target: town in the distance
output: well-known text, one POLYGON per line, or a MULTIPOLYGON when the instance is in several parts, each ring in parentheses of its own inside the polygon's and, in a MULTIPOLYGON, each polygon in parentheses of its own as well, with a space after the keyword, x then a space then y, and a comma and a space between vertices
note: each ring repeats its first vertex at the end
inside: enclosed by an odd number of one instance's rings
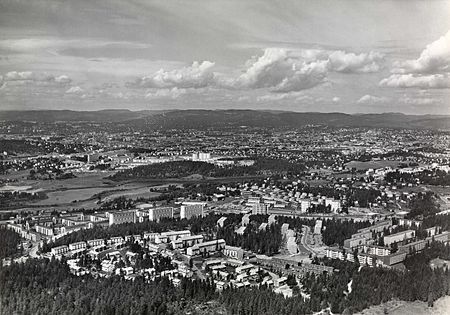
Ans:
MULTIPOLYGON (((353 314, 381 304, 386 315, 393 306, 392 301, 423 301, 430 307, 440 298, 450 293, 450 132, 444 128, 429 128, 409 119, 387 125, 383 115, 367 117, 351 115, 339 124, 325 114, 298 116, 298 122, 283 123, 274 118, 287 113, 224 111, 219 116, 234 116, 226 121, 216 121, 217 111, 174 111, 138 114, 113 112, 104 120, 102 112, 69 114, 54 120, 48 118, 62 114, 57 111, 44 113, 38 111, 25 114, 22 120, 13 119, 5 112, 0 118, 0 285, 13 287, 32 274, 36 285, 46 287, 46 292, 30 291, 30 295, 56 303, 48 309, 52 313, 74 296, 97 294, 106 288, 118 291, 116 300, 95 305, 83 304, 83 298, 74 299, 72 313, 118 314, 132 312, 145 314, 353 314), (128 302, 133 292, 141 297, 141 303, 128 302), (259 116, 254 121, 241 115, 259 116)), ((0 304, 4 310, 17 310, 17 304, 0 304)), ((28 313, 43 308, 29 301, 28 313)))

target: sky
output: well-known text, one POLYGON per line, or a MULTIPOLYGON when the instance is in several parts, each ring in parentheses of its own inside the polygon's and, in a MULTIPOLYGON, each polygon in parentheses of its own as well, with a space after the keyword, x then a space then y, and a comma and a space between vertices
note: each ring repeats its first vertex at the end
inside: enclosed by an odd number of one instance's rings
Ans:
POLYGON ((75 0, 0 0, 0 110, 60 109, 91 110, 123 108, 133 110, 190 109, 265 109, 290 111, 364 113, 399 112, 409 114, 450 114, 450 0, 163 0, 75 0))

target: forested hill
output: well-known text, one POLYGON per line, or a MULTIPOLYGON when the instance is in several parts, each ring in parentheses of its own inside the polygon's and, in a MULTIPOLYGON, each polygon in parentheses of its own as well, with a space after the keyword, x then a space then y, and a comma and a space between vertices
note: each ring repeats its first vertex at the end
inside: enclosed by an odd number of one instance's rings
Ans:
POLYGON ((203 129, 213 127, 239 127, 243 126, 256 127, 299 127, 309 125, 319 125, 335 127, 365 127, 427 129, 437 129, 450 130, 450 116, 438 115, 407 115, 398 113, 364 114, 329 113, 307 112, 268 111, 258 110, 176 110, 154 111, 107 110, 97 111, 40 110, 36 111, 0 111, 0 121, 28 121, 45 122, 68 121, 73 122, 78 121, 111 122, 121 123, 120 125, 142 130, 161 129, 203 129))

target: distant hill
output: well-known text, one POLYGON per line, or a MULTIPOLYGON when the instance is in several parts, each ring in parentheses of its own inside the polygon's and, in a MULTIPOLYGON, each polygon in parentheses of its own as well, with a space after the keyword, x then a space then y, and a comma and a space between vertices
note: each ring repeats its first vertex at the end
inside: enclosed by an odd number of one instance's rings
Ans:
POLYGON ((450 116, 438 115, 408 115, 397 113, 369 114, 359 114, 300 112, 248 110, 186 110, 152 111, 111 110, 93 111, 46 110, 39 111, 0 111, 0 121, 30 121, 45 122, 66 121, 70 122, 81 121, 104 122, 115 122, 141 130, 162 129, 203 129, 211 127, 239 127, 243 126, 254 127, 299 127, 307 125, 320 125, 336 127, 368 127, 391 128, 432 129, 450 130, 450 116))
POLYGON ((341 113, 320 113, 308 112, 304 113, 294 112, 275 112, 248 110, 187 110, 183 111, 172 111, 145 117, 134 120, 133 124, 142 128, 155 129, 202 129, 210 127, 238 127, 242 126, 255 127, 300 127, 308 125, 320 125, 336 127, 367 127, 390 128, 435 129, 450 130, 450 116, 412 115, 407 115, 396 113, 370 114, 361 114, 353 115, 341 113))
POLYGON ((136 112, 123 109, 116 110, 85 111, 59 110, 40 110, 18 111, 0 111, 0 121, 28 121, 45 122, 68 121, 72 122, 79 121, 106 122, 118 122, 141 118, 142 117, 150 116, 153 114, 161 113, 161 111, 157 111, 153 112, 149 111, 140 111, 136 112))

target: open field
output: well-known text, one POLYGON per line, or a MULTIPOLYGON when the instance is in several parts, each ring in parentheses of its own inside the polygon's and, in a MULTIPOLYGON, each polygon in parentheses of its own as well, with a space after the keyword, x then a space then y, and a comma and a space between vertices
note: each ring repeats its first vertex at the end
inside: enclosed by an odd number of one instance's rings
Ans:
POLYGON ((356 314, 363 315, 382 315, 386 314, 393 315, 446 315, 450 314, 450 296, 446 296, 437 300, 431 308, 427 306, 427 303, 419 301, 410 302, 400 301, 392 301, 376 306, 375 306, 356 314))
POLYGON ((47 199, 31 202, 16 208, 29 209, 44 208, 58 210, 64 210, 77 207, 91 208, 95 207, 99 195, 103 201, 110 200, 122 196, 135 199, 141 197, 148 198, 158 196, 159 193, 149 191, 149 188, 157 183, 152 184, 144 182, 140 182, 136 183, 132 182, 122 183, 114 182, 107 179, 111 172, 96 172, 94 173, 77 173, 75 178, 63 180, 29 180, 22 176, 16 177, 17 181, 7 185, 3 186, 3 190, 29 191, 27 192, 39 191, 43 192, 47 195, 47 199))
POLYGON ((346 164, 347 169, 348 168, 356 168, 356 170, 364 170, 381 168, 388 167, 397 167, 400 163, 399 161, 381 160, 379 161, 370 161, 366 162, 356 161, 352 161, 346 164))

